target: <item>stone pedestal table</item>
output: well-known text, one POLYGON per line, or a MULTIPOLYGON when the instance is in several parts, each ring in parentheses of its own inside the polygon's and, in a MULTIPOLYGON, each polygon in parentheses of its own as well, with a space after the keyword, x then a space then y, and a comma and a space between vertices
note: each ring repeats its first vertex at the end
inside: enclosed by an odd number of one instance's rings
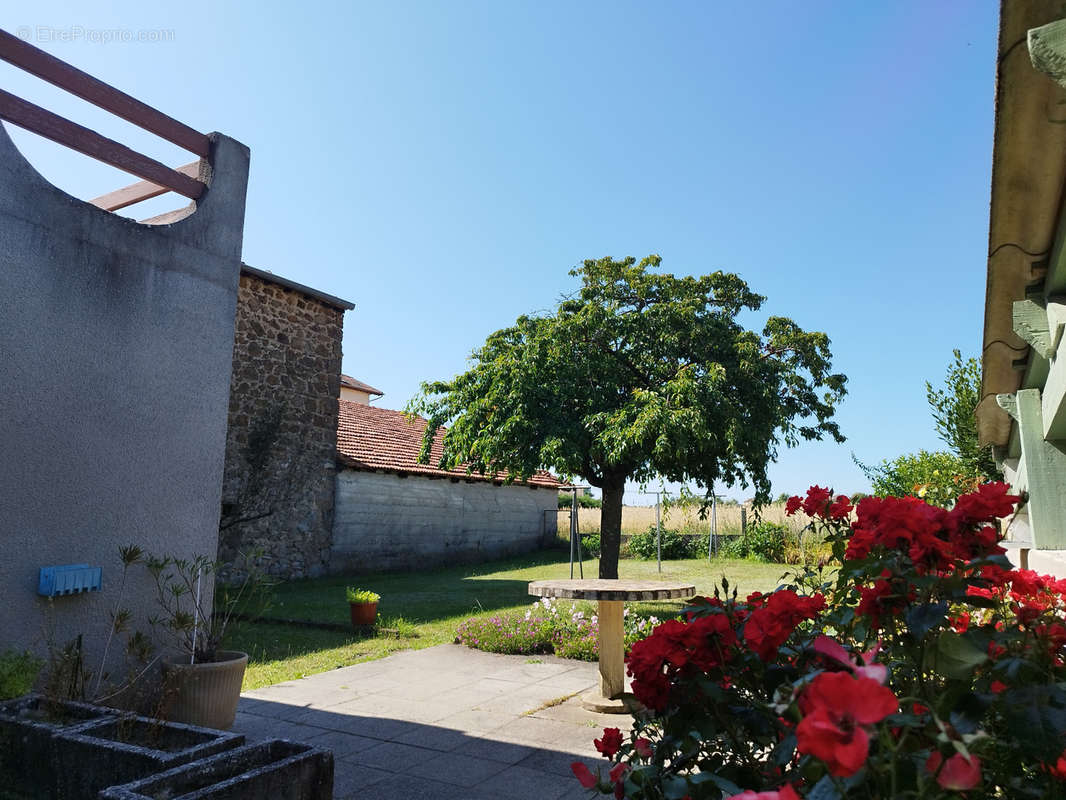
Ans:
POLYGON ((693 597, 696 588, 690 584, 614 579, 582 579, 578 580, 546 580, 530 582, 528 589, 530 595, 562 599, 598 601, 599 657, 600 687, 582 697, 583 706, 591 710, 612 713, 622 713, 632 709, 634 704, 631 696, 625 693, 623 602, 654 601, 693 597))

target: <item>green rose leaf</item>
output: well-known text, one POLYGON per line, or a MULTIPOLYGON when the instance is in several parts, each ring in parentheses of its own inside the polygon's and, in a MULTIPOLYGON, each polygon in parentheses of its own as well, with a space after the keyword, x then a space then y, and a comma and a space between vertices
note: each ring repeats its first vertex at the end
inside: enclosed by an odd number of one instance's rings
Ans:
POLYGON ((946 631, 938 638, 937 647, 936 664, 937 668, 945 677, 961 679, 970 676, 974 669, 987 660, 987 653, 975 645, 966 635, 956 633, 952 631, 946 631))
POLYGON ((914 638, 920 641, 929 631, 943 623, 946 617, 948 609, 948 603, 940 602, 913 607, 906 615, 906 623, 909 631, 914 638))
POLYGON ((827 775, 820 780, 818 782, 807 796, 807 800, 840 800, 841 796, 831 777, 827 775))

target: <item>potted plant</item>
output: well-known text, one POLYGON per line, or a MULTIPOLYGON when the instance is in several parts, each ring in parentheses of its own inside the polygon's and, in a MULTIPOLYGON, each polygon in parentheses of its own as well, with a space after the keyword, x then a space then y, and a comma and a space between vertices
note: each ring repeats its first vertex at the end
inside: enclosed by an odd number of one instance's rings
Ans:
POLYGON ((347 587, 346 594, 350 607, 350 618, 353 626, 366 626, 375 624, 377 615, 377 607, 380 600, 380 595, 370 590, 347 587))
POLYGON ((170 720, 224 730, 232 727, 248 657, 246 653, 221 649, 227 626, 236 614, 247 613, 253 605, 260 614, 269 603, 269 589, 274 583, 252 565, 253 558, 243 557, 239 570, 244 579, 233 583, 215 581, 213 593, 210 583, 224 564, 200 556, 190 559, 148 556, 145 563, 156 584, 160 613, 149 619, 153 627, 164 632, 178 648, 178 652, 162 659, 165 714, 170 720))

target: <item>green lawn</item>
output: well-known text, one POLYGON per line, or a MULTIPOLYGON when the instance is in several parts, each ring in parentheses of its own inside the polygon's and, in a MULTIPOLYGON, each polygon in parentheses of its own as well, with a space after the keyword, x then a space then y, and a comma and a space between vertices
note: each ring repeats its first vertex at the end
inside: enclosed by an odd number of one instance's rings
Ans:
MULTIPOLYGON (((569 564, 566 552, 545 551, 503 561, 420 572, 367 574, 354 577, 339 576, 290 582, 278 585, 270 617, 346 624, 349 613, 344 591, 347 584, 370 589, 383 596, 379 606, 379 623, 401 630, 402 637, 357 638, 343 632, 258 623, 240 623, 227 635, 227 646, 248 652, 250 657, 243 688, 249 689, 382 657, 400 649, 421 648, 452 641, 459 622, 468 617, 496 613, 532 604, 526 585, 532 580, 569 578, 569 564)), ((723 575, 744 594, 775 588, 788 566, 719 559, 715 560, 664 561, 661 576, 654 561, 624 560, 619 563, 620 578, 693 582, 699 594, 710 594, 723 575)), ((681 603, 641 604, 641 608, 661 615, 681 607, 681 603)), ((598 563, 593 559, 584 562, 585 577, 596 578, 598 563)))

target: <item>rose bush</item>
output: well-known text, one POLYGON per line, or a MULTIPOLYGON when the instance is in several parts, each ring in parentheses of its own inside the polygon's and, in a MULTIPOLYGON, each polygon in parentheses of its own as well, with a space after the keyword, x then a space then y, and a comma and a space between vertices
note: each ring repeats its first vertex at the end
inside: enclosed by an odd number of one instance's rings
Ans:
POLYGON ((1009 567, 996 521, 1012 513, 1017 500, 1003 483, 991 483, 961 497, 949 511, 914 498, 864 498, 854 509, 848 499, 816 486, 787 502, 790 513, 806 513, 822 529, 842 567, 830 578, 808 568, 770 594, 740 598, 725 581, 714 597, 695 598, 680 620, 664 621, 649 638, 634 644, 627 664, 636 697, 646 708, 628 735, 609 728, 596 745, 613 763, 605 774, 579 773, 583 784, 604 794, 639 799, 844 798, 1066 797, 1066 582, 1009 567))

